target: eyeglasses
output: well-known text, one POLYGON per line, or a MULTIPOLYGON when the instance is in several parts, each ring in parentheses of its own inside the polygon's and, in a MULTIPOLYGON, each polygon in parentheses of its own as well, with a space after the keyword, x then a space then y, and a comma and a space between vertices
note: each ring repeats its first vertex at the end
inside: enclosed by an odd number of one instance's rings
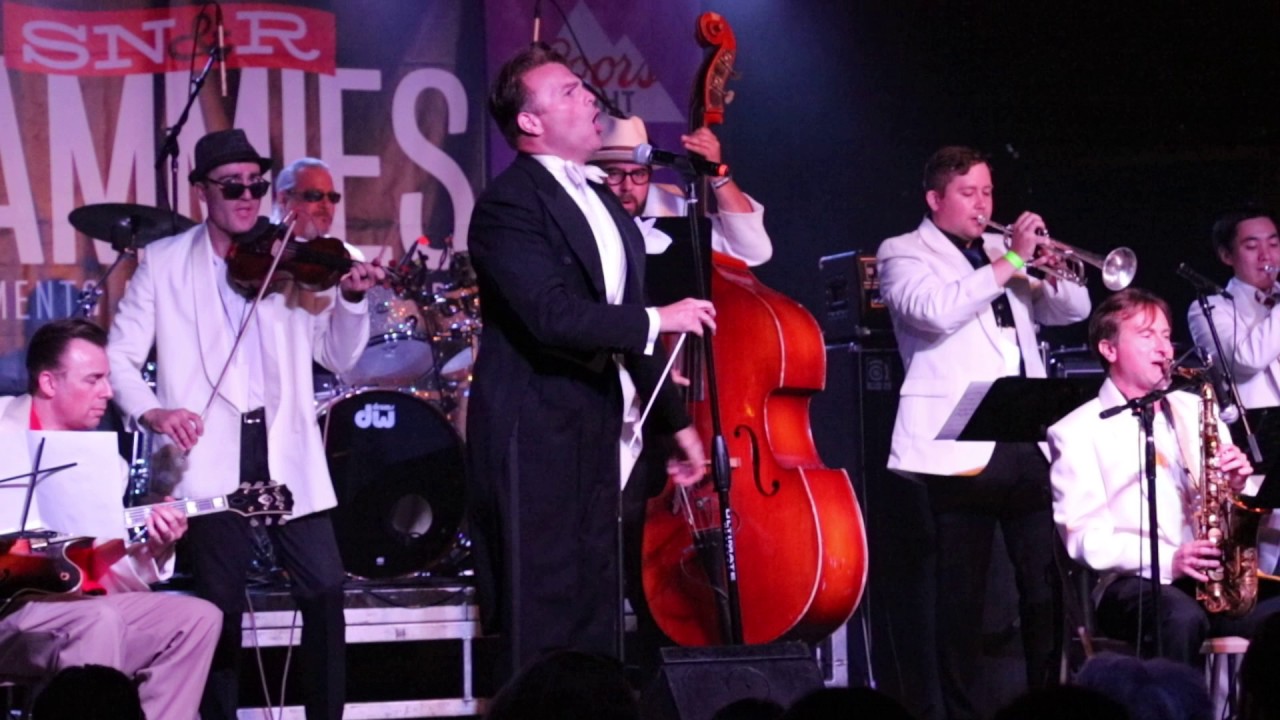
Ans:
POLYGON ((248 184, 243 183, 237 179, 222 181, 209 178, 205 182, 218 186, 224 199, 229 200, 234 200, 242 198, 243 194, 247 188, 252 199, 261 199, 268 191, 270 187, 270 181, 260 178, 248 184))
POLYGON ((643 184, 648 182, 651 176, 651 169, 648 167, 639 167, 628 171, 615 167, 606 169, 606 183, 611 186, 616 186, 622 184, 624 178, 629 178, 633 184, 643 184))
POLYGON ((341 201, 342 195, 335 191, 330 191, 326 192, 312 189, 299 192, 290 189, 289 194, 292 196, 300 196, 306 203, 317 203, 327 198, 329 202, 336 205, 341 201))

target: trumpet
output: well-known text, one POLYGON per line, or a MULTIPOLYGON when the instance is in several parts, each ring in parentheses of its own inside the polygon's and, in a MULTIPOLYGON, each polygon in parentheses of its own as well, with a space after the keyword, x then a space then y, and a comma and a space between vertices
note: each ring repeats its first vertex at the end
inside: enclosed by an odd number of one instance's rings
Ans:
MULTIPOLYGON (((1041 238, 1036 248, 1044 253, 1058 257, 1062 262, 1061 268, 1039 267, 1043 272, 1063 280, 1081 285, 1086 284, 1085 264, 1101 269, 1104 286, 1113 291, 1118 291, 1128 286, 1135 277, 1137 266, 1136 254, 1129 247, 1119 247, 1109 252, 1105 257, 1067 244, 1049 237, 1042 228, 1036 232, 1041 238)), ((1011 245, 1012 228, 994 222, 979 214, 976 219, 987 227, 1004 234, 1007 247, 1011 245)))

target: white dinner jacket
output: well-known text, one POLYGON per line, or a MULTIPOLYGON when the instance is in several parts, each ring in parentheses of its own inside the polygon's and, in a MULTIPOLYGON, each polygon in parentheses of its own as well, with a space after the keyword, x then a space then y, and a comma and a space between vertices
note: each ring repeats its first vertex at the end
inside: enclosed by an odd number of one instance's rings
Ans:
MULTIPOLYGON (((140 543, 129 543, 125 553, 109 566, 99 562, 94 564, 93 579, 100 584, 110 593, 148 591, 151 585, 171 578, 174 566, 174 555, 172 551, 158 561, 145 552, 140 543)), ((31 394, 0 397, 0 432, 29 432, 32 403, 31 394)), ((123 498, 128 486, 128 465, 121 457, 117 465, 101 472, 102 481, 115 483, 119 489, 119 496, 123 498)), ((0 531, 8 531, 20 527, 21 508, 17 506, 0 507, 0 531)), ((33 497, 27 528, 66 532, 67 528, 49 527, 41 520, 38 494, 33 497)), ((120 516, 124 507, 122 502, 117 508, 101 508, 102 513, 113 513, 120 516)), ((95 546, 117 542, 111 538, 95 542, 95 546)), ((60 494, 55 500, 64 501, 60 494)))
MULTIPOLYGON (((1055 520, 1069 556, 1103 575, 1103 583, 1118 575, 1138 575, 1149 577, 1148 511, 1145 476, 1140 472, 1145 450, 1138 418, 1128 411, 1101 420, 1100 412, 1127 402, 1110 379, 1105 380, 1097 396, 1062 419, 1048 430, 1052 455, 1051 477, 1055 520)), ((1180 545, 1192 539, 1191 518, 1184 503, 1184 490, 1170 472, 1157 473, 1157 502, 1161 582, 1172 582, 1172 556, 1180 545)), ((1168 395, 1180 448, 1157 446, 1157 453, 1167 459, 1177 455, 1196 479, 1200 472, 1199 397, 1191 393, 1178 391, 1168 395)), ((1229 438, 1225 424, 1218 422, 1222 438, 1229 438)))
MULTIPOLYGON (((1269 309, 1255 299, 1255 288, 1233 277, 1226 287, 1235 300, 1229 300, 1218 294, 1209 298, 1213 322, 1227 356, 1231 361, 1243 403, 1250 408, 1280 406, 1280 309, 1269 309)), ((1208 324, 1198 302, 1193 302, 1188 309, 1188 322, 1194 344, 1206 351, 1213 352, 1215 348, 1208 324)))
MULTIPOLYGON (((1234 277, 1227 284, 1227 291, 1233 295, 1233 301, 1216 294, 1209 297, 1212 319, 1233 370, 1242 401, 1246 408, 1280 407, 1280 309, 1268 309, 1256 299, 1255 288, 1234 277)), ((1259 568, 1269 573, 1274 572, 1280 559, 1280 513, 1272 512, 1261 525, 1258 538, 1259 568)), ((1195 346, 1209 352, 1215 352, 1215 345, 1207 322, 1198 302, 1193 302, 1188 309, 1188 323, 1195 346)), ((1261 448, 1265 454, 1280 451, 1276 448, 1261 448)), ((1250 486, 1246 491, 1255 492, 1257 487, 1250 486)))
MULTIPOLYGON (((114 317, 108 348, 115 401, 132 421, 152 408, 184 408, 199 413, 203 412, 235 340, 227 322, 214 275, 213 250, 204 223, 185 232, 147 245, 114 317), (154 393, 139 374, 154 341, 157 353, 157 381, 154 393)), ((257 310, 262 342, 269 466, 272 480, 288 485, 294 497, 294 518, 337 505, 314 408, 312 360, 341 375, 352 367, 364 349, 370 332, 366 301, 347 303, 333 290, 314 294, 293 288, 266 296, 257 310)), ((231 493, 239 482, 240 414, 249 411, 248 370, 243 354, 239 351, 205 420, 205 433, 190 452, 176 491, 189 498, 231 493)), ((157 447, 168 440, 159 437, 157 447)))
MULTIPOLYGON (((1019 271, 1003 288, 996 282, 992 267, 974 268, 959 250, 927 217, 915 231, 883 241, 877 253, 877 269, 882 297, 889 309, 905 370, 888 467, 902 474, 964 475, 977 473, 989 462, 995 443, 936 440, 937 434, 971 382, 992 381, 1005 375, 1005 361, 1000 349, 1001 333, 990 304, 1002 292, 1008 297, 1015 323, 1018 343, 1027 377, 1046 377, 1037 344, 1035 323, 1060 325, 1087 319, 1091 305, 1086 287, 1059 281, 1056 286, 1019 271)), ((993 261, 1007 253, 1003 236, 991 234, 983 236, 984 251, 993 261)))

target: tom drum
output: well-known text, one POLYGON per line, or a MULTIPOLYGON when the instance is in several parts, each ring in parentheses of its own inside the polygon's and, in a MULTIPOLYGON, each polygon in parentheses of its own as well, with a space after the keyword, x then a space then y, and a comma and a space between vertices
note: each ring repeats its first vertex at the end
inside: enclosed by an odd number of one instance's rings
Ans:
POLYGON ((341 377, 347 385, 411 386, 433 368, 435 356, 431 341, 434 327, 429 326, 415 301, 401 297, 388 288, 376 286, 368 291, 371 336, 366 349, 353 368, 341 377))

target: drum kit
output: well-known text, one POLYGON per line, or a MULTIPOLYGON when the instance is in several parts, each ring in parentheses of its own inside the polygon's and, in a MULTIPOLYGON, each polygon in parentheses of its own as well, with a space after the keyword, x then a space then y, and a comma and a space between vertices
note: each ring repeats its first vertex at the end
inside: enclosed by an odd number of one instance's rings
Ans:
MULTIPOLYGON (((316 366, 314 401, 338 504, 332 515, 345 570, 356 579, 391 579, 458 572, 468 544, 463 532, 465 504, 464 445, 467 401, 481 327, 478 287, 466 254, 449 251, 432 267, 415 248, 394 268, 404 281, 393 287, 376 286, 368 292, 371 338, 353 369, 336 376, 316 366)), ((147 206, 99 203, 72 211, 69 222, 86 236, 109 242, 120 256, 78 299, 78 312, 92 316, 107 278, 121 262, 152 241, 183 231, 196 224, 185 217, 147 206)))
POLYGON ((478 289, 465 254, 453 254, 448 265, 430 269, 410 258, 396 268, 407 281, 397 288, 375 287, 368 292, 371 335, 366 349, 351 370, 336 377, 317 375, 316 403, 338 505, 332 516, 346 571, 363 579, 387 579, 457 570, 467 542, 462 532, 465 508, 464 439, 471 373, 479 342, 480 321, 478 289))

